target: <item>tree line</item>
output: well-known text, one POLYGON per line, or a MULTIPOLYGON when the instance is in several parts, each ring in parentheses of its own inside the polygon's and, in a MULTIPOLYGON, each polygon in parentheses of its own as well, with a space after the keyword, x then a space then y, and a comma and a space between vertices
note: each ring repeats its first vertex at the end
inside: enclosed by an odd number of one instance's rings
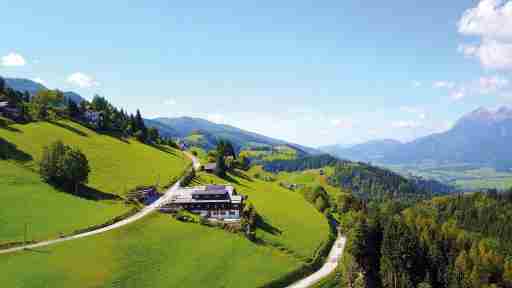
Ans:
POLYGON ((23 92, 17 91, 6 86, 4 79, 0 77, 0 100, 3 99, 19 111, 19 117, 13 120, 17 122, 24 123, 39 121, 52 121, 62 119, 69 119, 80 123, 99 132, 108 133, 121 137, 134 137, 141 142, 151 144, 165 144, 178 147, 171 139, 165 139, 159 135, 159 131, 155 128, 148 128, 145 124, 139 109, 135 114, 131 114, 114 106, 105 98, 96 94, 91 101, 84 100, 77 103, 70 99, 66 98, 62 92, 58 90, 40 90, 35 95, 31 95, 27 92, 23 92), (87 116, 95 113, 96 121, 92 121, 87 116))
POLYGON ((351 204, 342 217, 342 226, 348 238, 345 252, 340 264, 340 278, 337 285, 341 287, 459 287, 512 287, 512 213, 512 189, 503 194, 481 193, 438 197, 413 204, 409 203, 392 201, 351 204))

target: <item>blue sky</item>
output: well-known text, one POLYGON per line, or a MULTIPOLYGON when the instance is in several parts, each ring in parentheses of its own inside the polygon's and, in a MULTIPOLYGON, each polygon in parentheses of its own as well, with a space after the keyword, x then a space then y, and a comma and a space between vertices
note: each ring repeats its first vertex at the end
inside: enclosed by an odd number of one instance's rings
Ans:
POLYGON ((310 146, 338 143, 355 143, 378 138, 393 138, 405 141, 449 128, 461 115, 480 106, 494 107, 512 102, 512 94, 509 82, 512 66, 512 2, 485 0, 479 1, 161 1, 138 1, 129 5, 124 1, 1 1, 3 39, 0 44, 0 76, 36 79, 51 88, 76 91, 88 98, 97 93, 130 111, 140 108, 147 117, 197 116, 310 146))

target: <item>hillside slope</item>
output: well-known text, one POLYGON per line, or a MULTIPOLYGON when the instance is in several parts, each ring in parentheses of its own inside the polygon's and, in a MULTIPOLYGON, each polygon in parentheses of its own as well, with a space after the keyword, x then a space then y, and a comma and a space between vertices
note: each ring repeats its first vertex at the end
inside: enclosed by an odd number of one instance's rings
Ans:
POLYGON ((51 186, 43 182, 38 174, 14 162, 0 160, 0 202, 2 206, 0 210, 0 243, 24 241, 25 225, 27 225, 27 240, 39 240, 58 237, 62 233, 67 234, 79 229, 106 222, 108 220, 129 211, 130 207, 125 205, 120 201, 95 201, 77 197, 57 190, 51 186))
MULTIPOLYGON (((243 172, 238 172, 231 175, 231 182, 240 194, 248 196, 248 201, 254 205, 256 209, 262 216, 268 227, 266 230, 261 229, 257 231, 257 236, 277 246, 284 247, 300 259, 305 260, 312 256, 315 250, 328 239, 329 229, 328 223, 324 216, 305 200, 301 194, 289 190, 281 187, 276 182, 268 182, 253 178, 243 172)), ((200 173, 194 184, 225 183, 226 181, 208 173, 200 173)))
POLYGON ((191 163, 180 151, 168 148, 148 146, 134 140, 125 140, 106 135, 99 134, 78 124, 67 121, 60 121, 54 123, 40 122, 23 125, 13 125, 8 129, 0 129, 0 137, 17 146, 18 149, 29 155, 34 159, 26 164, 34 170, 38 169, 37 163, 42 155, 43 147, 57 140, 61 140, 66 144, 78 147, 86 154, 92 171, 90 175, 88 184, 91 188, 103 193, 122 195, 139 185, 158 185, 162 187, 174 181, 186 168, 191 163))
POLYGON ((134 207, 125 205, 119 197, 139 185, 159 184, 160 188, 176 180, 190 164, 188 159, 179 151, 164 147, 153 147, 134 141, 121 140, 107 135, 102 135, 70 121, 61 121, 55 123, 41 122, 22 125, 12 125, 6 128, 0 128, 0 138, 16 146, 17 152, 12 155, 15 160, 0 160, 0 202, 3 206, 0 212, 0 243, 23 241, 26 224, 27 226, 27 240, 41 240, 58 237, 62 234, 68 234, 76 230, 104 223, 113 218, 126 213, 134 207), (88 157, 91 169, 87 199, 75 196, 59 191, 42 181, 38 173, 38 163, 44 147, 57 140, 61 140, 65 143, 80 148, 88 157))
POLYGON ((214 147, 218 139, 223 139, 231 141, 238 149, 261 146, 280 146, 285 145, 293 148, 301 154, 315 154, 319 152, 314 149, 265 136, 260 134, 244 130, 230 125, 218 124, 200 118, 184 117, 178 118, 157 118, 145 121, 147 126, 157 128, 163 136, 185 138, 189 136, 194 132, 201 135, 205 138, 201 148, 210 149, 214 147))
MULTIPOLYGON (((314 254, 319 246, 327 240, 329 234, 328 221, 298 194, 279 187, 277 184, 254 179, 242 173, 230 175, 229 182, 237 187, 240 193, 247 195, 267 224, 264 228, 257 230, 257 236, 265 241, 266 245, 254 244, 243 237, 214 228, 205 227, 197 224, 181 223, 164 214, 154 214, 138 222, 95 236, 46 247, 37 253, 26 251, 0 256, 0 269, 5 272, 0 275, 0 282, 10 287, 38 287, 42 286, 57 287, 198 287, 206 285, 210 287, 259 287, 298 268, 314 254), (80 263, 80 265, 70 265, 70 263, 80 263)), ((223 183, 227 181, 208 174, 200 173, 194 184, 207 183, 223 183)))

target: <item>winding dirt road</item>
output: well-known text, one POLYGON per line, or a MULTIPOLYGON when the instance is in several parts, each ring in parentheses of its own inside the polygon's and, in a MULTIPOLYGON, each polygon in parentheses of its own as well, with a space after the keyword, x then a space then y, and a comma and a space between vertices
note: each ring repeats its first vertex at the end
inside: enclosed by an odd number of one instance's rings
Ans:
MULTIPOLYGON (((141 219, 159 208, 163 204, 170 200, 174 194, 180 187, 181 179, 167 190, 163 196, 150 205, 143 208, 142 210, 131 216, 113 224, 92 231, 52 240, 50 240, 22 246, 0 250, 0 254, 10 253, 20 251, 27 249, 32 249, 46 246, 63 242, 77 239, 91 236, 106 232, 111 230, 116 229, 141 219)), ((194 169, 198 170, 201 165, 197 158, 188 152, 184 152, 185 155, 192 160, 194 169)))
POLYGON ((339 235, 333 246, 325 263, 321 269, 307 277, 302 279, 286 288, 307 288, 312 286, 333 272, 334 272, 338 265, 338 261, 341 257, 345 246, 346 238, 340 234, 339 235))

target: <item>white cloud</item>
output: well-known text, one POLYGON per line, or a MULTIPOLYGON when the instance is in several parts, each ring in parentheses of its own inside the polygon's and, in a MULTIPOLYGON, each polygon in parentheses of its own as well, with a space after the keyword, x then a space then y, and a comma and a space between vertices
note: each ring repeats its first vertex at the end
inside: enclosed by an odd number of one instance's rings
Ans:
POLYGON ((481 93, 486 94, 492 92, 494 92, 498 90, 506 87, 509 85, 509 81, 507 79, 497 76, 494 76, 490 77, 480 77, 479 81, 480 91, 481 93))
POLYGON ((48 86, 47 85, 46 81, 45 81, 42 79, 38 77, 35 78, 31 80, 33 80, 33 81, 40 84, 44 86, 48 86))
POLYGON ((87 88, 95 86, 99 86, 99 84, 94 78, 90 76, 80 72, 77 72, 72 74, 67 78, 67 82, 68 82, 81 88, 87 88))
POLYGON ((175 99, 171 98, 170 98, 164 101, 165 106, 166 105, 172 105, 170 106, 175 105, 177 104, 177 103, 175 99))
POLYGON ((482 66, 487 69, 504 70, 512 68, 512 43, 501 42, 494 40, 484 40, 479 46, 471 45, 467 45, 463 44, 458 46, 460 47, 457 49, 467 57, 475 57, 479 59, 482 66))
POLYGON ((505 3, 501 0, 482 0, 476 7, 466 10, 462 16, 458 23, 458 31, 462 34, 467 35, 480 36, 495 39, 512 39, 512 1, 508 1, 505 3))
POLYGON ((349 129, 353 127, 354 125, 353 121, 350 119, 343 119, 339 118, 341 119, 333 119, 330 121, 331 125, 335 126, 337 128, 349 129))
POLYGON ((465 89, 461 88, 460 89, 456 89, 451 92, 450 97, 454 100, 459 101, 457 100, 461 100, 466 96, 466 92, 465 89))
POLYGON ((393 128, 399 128, 410 129, 417 128, 422 126, 421 123, 420 123, 416 121, 396 121, 391 124, 393 128))
POLYGON ((207 116, 207 120, 208 120, 215 123, 221 124, 225 123, 226 119, 225 119, 224 115, 220 114, 210 114, 208 115, 207 116))
POLYGON ((412 83, 413 87, 417 88, 422 86, 422 82, 418 81, 413 81, 412 83))
POLYGON ((446 81, 437 81, 433 83, 433 87, 436 88, 443 88, 452 89, 454 88, 456 84, 454 82, 446 81))
POLYGON ((2 66, 15 67, 24 66, 26 63, 26 61, 23 56, 17 53, 13 52, 12 52, 7 55, 2 57, 1 60, 1 62, 2 66))
POLYGON ((419 118, 423 120, 426 119, 426 114, 424 113, 420 113, 418 116, 419 118))
POLYGON ((479 59, 481 64, 484 68, 500 70, 512 69, 512 1, 492 0, 481 0, 477 6, 465 11, 458 23, 458 32, 467 36, 476 36, 481 38, 480 44, 474 45, 460 44, 457 50, 462 53, 467 57, 474 57, 479 59))

